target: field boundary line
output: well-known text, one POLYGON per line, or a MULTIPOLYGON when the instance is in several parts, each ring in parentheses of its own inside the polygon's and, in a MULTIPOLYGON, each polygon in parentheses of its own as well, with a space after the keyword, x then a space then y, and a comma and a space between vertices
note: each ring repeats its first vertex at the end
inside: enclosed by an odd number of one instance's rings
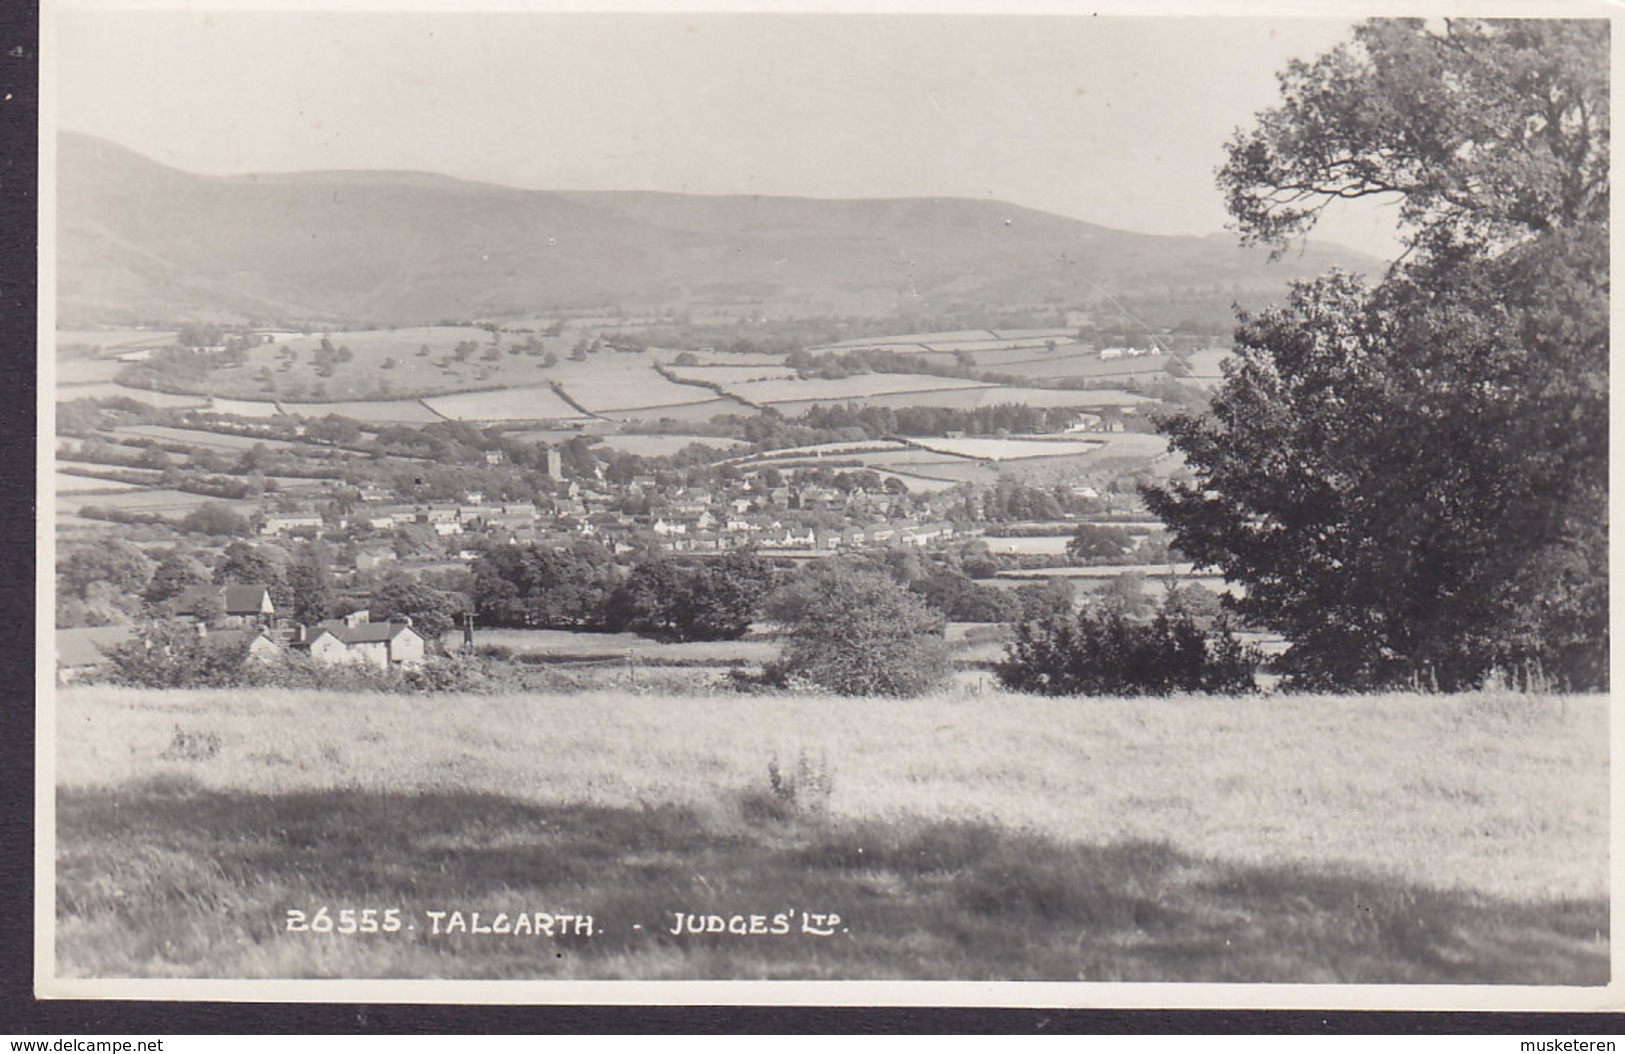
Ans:
POLYGON ((716 397, 732 399, 758 411, 762 411, 762 406, 725 390, 720 382, 704 381, 697 379, 688 380, 674 375, 666 363, 654 362, 653 367, 654 371, 671 383, 696 387, 713 393, 716 397))
POLYGON ((597 413, 589 410, 573 398, 564 388, 561 381, 549 381, 547 386, 565 403, 582 414, 590 418, 600 420, 608 420, 597 413))

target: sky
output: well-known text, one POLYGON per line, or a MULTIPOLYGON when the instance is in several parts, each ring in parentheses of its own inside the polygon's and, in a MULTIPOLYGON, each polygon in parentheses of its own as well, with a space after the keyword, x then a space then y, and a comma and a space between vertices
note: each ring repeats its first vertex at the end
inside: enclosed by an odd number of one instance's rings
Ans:
MULTIPOLYGON (((56 127, 104 136, 170 166, 205 174, 341 169, 417 169, 530 189, 629 190, 826 197, 960 197, 999 200, 1118 228, 1158 234, 1212 234, 1227 223, 1214 175, 1232 132, 1278 100, 1276 74, 1292 58, 1311 58, 1349 37, 1349 20, 955 14, 614 14, 153 11, 57 9, 54 42, 56 127)), ((1366 208, 1329 219, 1316 236, 1384 257, 1394 253, 1391 207, 1366 208)))

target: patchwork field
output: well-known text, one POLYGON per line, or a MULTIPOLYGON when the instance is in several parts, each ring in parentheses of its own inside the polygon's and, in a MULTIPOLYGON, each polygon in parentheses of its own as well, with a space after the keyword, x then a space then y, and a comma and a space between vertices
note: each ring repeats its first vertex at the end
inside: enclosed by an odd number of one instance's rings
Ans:
MULTIPOLYGON (((242 400, 217 397, 210 397, 208 411, 225 415, 247 418, 269 418, 283 415, 285 411, 277 402, 258 400, 242 400)), ((340 411, 333 410, 325 410, 312 415, 317 416, 340 411)))
POLYGON ((227 452, 240 453, 259 445, 269 448, 295 449, 300 444, 271 437, 237 435, 196 429, 156 425, 123 425, 112 430, 113 435, 123 440, 144 439, 227 452))
POLYGON ((752 367, 784 370, 784 356, 780 354, 725 351, 717 349, 675 349, 652 347, 647 352, 670 368, 685 370, 691 367, 678 367, 675 361, 679 356, 692 356, 700 367, 752 367))
POLYGON ((548 385, 477 392, 426 398, 420 402, 432 413, 451 420, 474 421, 491 421, 568 420, 583 419, 586 415, 563 399, 548 385))
POLYGON ((1137 573, 1149 578, 1175 578, 1182 581, 1195 578, 1195 564, 1188 562, 1177 563, 1100 565, 1036 570, 1011 570, 998 572, 998 578, 1025 581, 1042 581, 1052 577, 1061 577, 1075 579, 1112 579, 1127 573, 1137 573))
POLYGON ((350 360, 332 363, 330 376, 321 376, 314 367, 324 333, 290 336, 250 349, 241 368, 212 371, 201 390, 208 394, 247 399, 335 399, 351 401, 454 392, 474 388, 535 385, 552 378, 541 357, 549 351, 561 359, 571 350, 564 338, 535 338, 542 344, 539 352, 509 354, 532 337, 503 333, 496 342, 488 331, 473 327, 418 327, 393 330, 344 331, 325 334, 335 349, 349 349, 350 360), (460 360, 456 357, 458 344, 476 345, 460 360), (260 371, 267 371, 275 389, 267 389, 260 371))
POLYGON ((54 475, 54 491, 58 494, 112 493, 140 489, 140 485, 100 479, 58 471, 54 475))
POLYGON ((1153 355, 1114 360, 1101 360, 1092 352, 1068 355, 1055 354, 997 364, 978 365, 983 369, 1033 380, 1065 380, 1086 379, 1092 381, 1120 383, 1151 379, 1164 375, 1169 356, 1153 355))
POLYGON ((1090 453, 1104 446, 1105 440, 1076 437, 1012 436, 1007 438, 915 439, 912 443, 927 450, 975 459, 999 461, 1090 453))
POLYGON ((651 408, 669 405, 688 404, 716 398, 716 392, 697 385, 675 383, 655 369, 656 361, 645 355, 603 351, 582 362, 563 362, 554 372, 554 376, 572 400, 593 413, 651 408))
POLYGON ((742 465, 754 465, 789 460, 828 458, 845 460, 860 454, 902 455, 912 452, 914 448, 905 443, 895 440, 863 440, 858 441, 815 444, 796 447, 785 447, 732 459, 730 463, 742 465))
POLYGON ((741 440, 723 437, 676 434, 650 435, 626 434, 612 434, 603 437, 597 448, 644 457, 657 457, 674 455, 694 443, 720 450, 728 450, 747 445, 741 440))
POLYGON ((86 506, 118 509, 125 512, 180 517, 205 504, 223 505, 245 515, 251 515, 261 507, 258 500, 232 500, 169 489, 139 488, 109 494, 59 493, 56 499, 56 511, 60 514, 75 515, 86 506))
POLYGON ((55 364, 55 383, 60 386, 67 386, 111 383, 126 364, 115 359, 60 359, 55 364))
POLYGON ((836 396, 816 399, 790 399, 770 404, 782 413, 794 416, 814 407, 847 404, 899 408, 914 406, 928 406, 962 409, 1018 404, 1040 407, 1078 408, 1084 410, 1106 407, 1134 407, 1153 402, 1144 396, 1114 389, 1088 390, 1067 390, 985 385, 942 388, 928 385, 923 379, 919 390, 871 395, 836 396))
POLYGON ((1609 977, 1608 699, 1494 694, 1071 700, 966 692, 915 700, 641 694, 631 685, 592 694, 422 698, 298 692, 164 692, 75 687, 57 693, 55 952, 60 973, 79 977, 865 978, 1602 985, 1609 977), (795 919, 785 934, 686 933, 683 918, 786 913, 795 919), (373 909, 397 919, 395 932, 345 932, 341 913, 373 909), (469 932, 473 910, 489 925, 502 913, 510 935, 469 932), (566 932, 540 936, 530 926, 538 912, 566 932), (557 919, 590 914, 590 937, 557 919))
POLYGON ((177 334, 175 330, 125 329, 92 330, 56 330, 55 343, 58 348, 86 347, 104 350, 167 346, 175 341, 177 334))
POLYGON ((58 401, 70 401, 74 399, 102 399, 125 398, 148 405, 166 408, 206 408, 209 404, 208 397, 175 394, 167 392, 134 388, 114 383, 96 383, 76 385, 59 385, 56 395, 58 401))
POLYGON ((795 369, 779 364, 740 365, 736 364, 697 366, 668 366, 667 372, 684 381, 702 384, 734 384, 763 381, 793 379, 799 375, 795 369))
MULTIPOLYGON (((285 401, 277 404, 283 412, 317 419, 332 414, 371 424, 425 424, 443 420, 443 416, 429 409, 422 401, 414 399, 341 402, 303 403, 285 401)), ((235 412, 226 407, 223 400, 215 399, 213 408, 223 413, 235 412)))
POLYGON ((757 411, 751 407, 732 399, 724 398, 714 398, 696 402, 599 411, 598 416, 611 421, 672 422, 679 427, 704 424, 721 415, 754 416, 757 411))
POLYGON ((1057 555, 1064 553, 1070 537, 1066 535, 1048 536, 1005 536, 986 534, 981 539, 993 553, 1007 553, 1057 555))
POLYGON ((1159 436, 1125 432, 1095 432, 1061 435, 966 438, 933 438, 836 443, 781 449, 734 459, 739 466, 799 467, 824 463, 853 464, 904 480, 912 489, 939 490, 964 482, 993 483, 1004 477, 1051 483, 1088 478, 1113 466, 1166 473, 1178 468, 1178 460, 1162 456, 1168 453, 1166 440, 1159 436))
POLYGON ((1054 328, 1026 328, 999 330, 969 330, 903 334, 851 339, 813 349, 817 351, 863 348, 884 348, 901 351, 917 348, 922 350, 985 349, 1042 346, 1047 342, 1069 343, 1075 340, 1077 334, 1073 330, 1054 328))
POLYGON ((860 374, 838 380, 827 380, 815 378, 746 381, 723 385, 726 392, 744 401, 760 405, 768 405, 805 401, 861 401, 874 396, 899 393, 928 394, 934 397, 937 392, 987 387, 979 382, 957 378, 904 374, 860 374))

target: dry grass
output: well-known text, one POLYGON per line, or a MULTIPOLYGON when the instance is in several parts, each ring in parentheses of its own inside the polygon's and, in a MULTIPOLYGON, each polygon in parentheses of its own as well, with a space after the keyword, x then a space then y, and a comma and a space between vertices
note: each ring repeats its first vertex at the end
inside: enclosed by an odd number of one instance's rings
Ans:
POLYGON ((171 771, 159 758, 178 724, 222 735, 222 755, 194 773, 205 786, 269 792, 359 784, 402 792, 446 785, 439 773, 461 768, 460 789, 627 806, 647 797, 689 805, 709 804, 718 788, 753 779, 772 751, 825 750, 843 774, 832 808, 838 813, 869 818, 905 814, 943 820, 987 819, 1068 839, 1167 838, 1182 849, 1247 862, 1351 863, 1439 886, 1463 885, 1507 897, 1602 896, 1607 890, 1607 711, 1601 697, 1431 696, 1180 698, 1153 701, 1045 699, 998 693, 907 701, 736 696, 627 698, 612 694, 547 697, 346 697, 283 691, 252 695, 75 688, 59 694, 62 786, 117 783, 171 771), (290 764, 269 767, 250 757, 274 744, 290 764), (339 746, 341 761, 323 759, 324 744, 339 746))
POLYGON ((85 687, 58 694, 59 952, 67 971, 96 974, 254 976, 885 976, 1597 983, 1606 978, 1608 848, 1607 699, 1497 695, 1061 701, 970 691, 911 701, 729 695, 408 697, 136 691, 85 687), (277 932, 285 908, 323 897, 328 903, 500 908, 539 903, 627 923, 591 946, 557 946, 564 960, 489 942, 320 942, 277 932), (843 942, 652 941, 630 933, 628 918, 653 926, 671 910, 774 911, 790 899, 862 920, 843 942), (827 757, 833 783, 815 821, 759 810, 769 761, 827 757), (176 756, 177 728, 189 742, 219 743, 213 756, 176 756))
MULTIPOLYGON (((780 648, 777 642, 764 639, 750 639, 731 641, 661 641, 631 633, 593 633, 564 630, 534 629, 480 629, 476 635, 476 644, 511 648, 514 658, 529 657, 566 660, 601 659, 626 659, 630 651, 632 658, 641 663, 689 663, 712 662, 737 664, 772 659, 780 648)), ((450 630, 443 640, 449 649, 461 645, 461 630, 450 630)))

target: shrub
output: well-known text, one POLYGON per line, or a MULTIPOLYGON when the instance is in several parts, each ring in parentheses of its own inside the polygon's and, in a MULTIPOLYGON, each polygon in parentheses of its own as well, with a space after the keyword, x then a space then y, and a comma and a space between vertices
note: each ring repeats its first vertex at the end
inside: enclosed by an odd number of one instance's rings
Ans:
POLYGON ((773 606, 779 620, 789 627, 789 640, 779 659, 763 671, 771 681, 782 686, 802 683, 846 695, 917 696, 942 682, 949 669, 940 616, 885 573, 857 568, 832 560, 821 565, 774 598, 773 606))
POLYGON ((748 819, 784 822, 796 819, 819 819, 827 815, 829 799, 833 791, 833 775, 827 757, 822 754, 814 761, 803 748, 798 754, 794 768, 788 772, 782 768, 776 755, 769 760, 767 768, 767 789, 753 788, 744 792, 740 800, 741 809, 748 819))
POLYGON ((218 755, 221 747, 221 740, 219 734, 212 732, 191 732, 176 724, 170 745, 159 757, 163 760, 208 760, 218 755))
POLYGON ((1202 629, 1188 612, 1169 601, 1151 622, 1135 622, 1119 610, 1103 609, 1021 623, 1003 661, 994 667, 1002 684, 1014 690, 1052 695, 1134 695, 1192 691, 1232 694, 1253 690, 1260 657, 1256 649, 1245 647, 1222 619, 1210 631, 1202 629))
POLYGON ((152 622, 138 627, 129 639, 106 650, 109 666, 104 678, 112 683, 140 687, 171 688, 223 687, 241 684, 248 657, 249 641, 225 643, 200 636, 196 628, 187 624, 152 622))

